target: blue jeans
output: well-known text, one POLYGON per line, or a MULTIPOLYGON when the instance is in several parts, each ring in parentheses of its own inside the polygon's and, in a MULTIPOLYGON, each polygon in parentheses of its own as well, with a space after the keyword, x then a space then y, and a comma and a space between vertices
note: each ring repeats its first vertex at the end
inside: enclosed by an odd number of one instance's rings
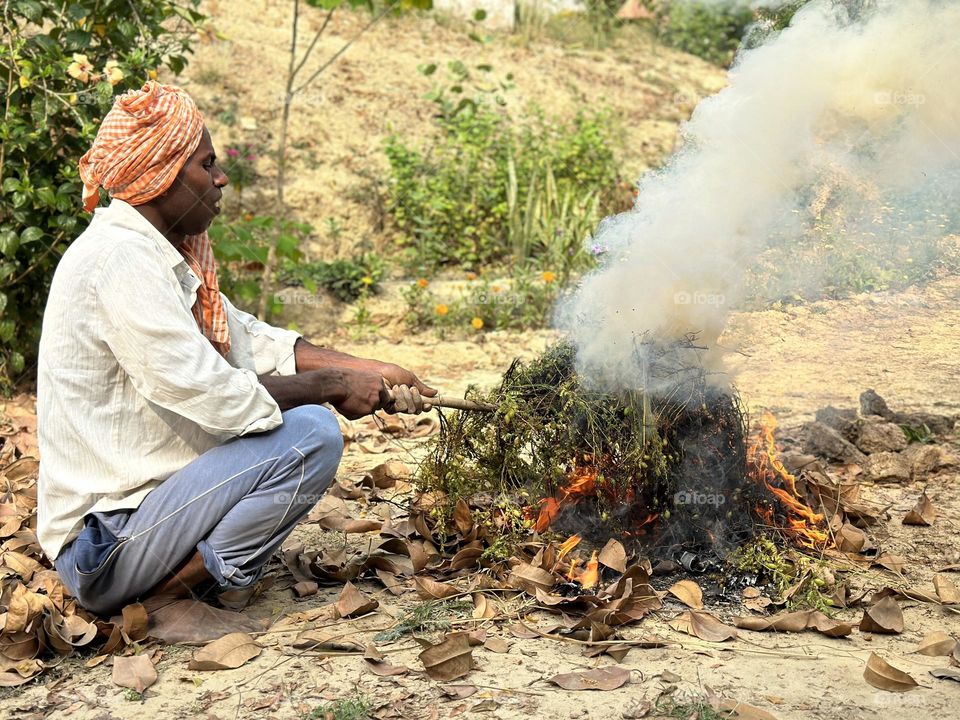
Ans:
POLYGON ((64 584, 85 608, 99 614, 108 614, 143 595, 171 573, 196 550, 200 552, 207 570, 222 591, 247 587, 259 578, 263 567, 300 520, 310 511, 334 478, 344 448, 337 420, 328 409, 316 405, 299 407, 283 413, 283 425, 269 432, 238 437, 205 453, 151 491, 137 509, 87 514, 82 533, 63 549, 54 564, 64 584))

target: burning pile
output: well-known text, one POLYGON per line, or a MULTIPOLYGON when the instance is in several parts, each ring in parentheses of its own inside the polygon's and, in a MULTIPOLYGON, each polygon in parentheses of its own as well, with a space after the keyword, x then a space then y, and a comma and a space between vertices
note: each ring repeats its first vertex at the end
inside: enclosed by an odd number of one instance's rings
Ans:
MULTIPOLYGON (((568 344, 555 345, 530 364, 513 363, 499 388, 482 399, 498 408, 492 415, 460 414, 445 422, 431 457, 420 467, 422 485, 448 499, 487 497, 502 509, 524 507, 525 520, 537 532, 580 537, 596 548, 615 538, 658 558, 696 557, 698 564, 717 562, 765 528, 811 547, 827 541, 823 518, 803 503, 792 477, 776 459, 771 424, 752 445, 748 440, 744 413, 735 392, 714 388, 702 367, 689 361, 696 349, 692 336, 670 346, 642 347, 652 387, 672 386, 670 393, 635 390, 617 394, 595 391, 585 385, 574 369, 575 350, 568 344)), ((576 572, 596 564, 595 557, 576 572)))

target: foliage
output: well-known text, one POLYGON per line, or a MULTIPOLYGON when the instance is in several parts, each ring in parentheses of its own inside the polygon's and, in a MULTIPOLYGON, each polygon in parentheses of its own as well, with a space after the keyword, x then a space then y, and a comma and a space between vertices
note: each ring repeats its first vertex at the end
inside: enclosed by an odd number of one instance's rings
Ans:
POLYGON ((749 7, 738 2, 703 3, 696 0, 678 0, 665 4, 658 4, 656 9, 658 37, 663 43, 698 56, 710 62, 725 66, 730 64, 748 28, 754 21, 754 13, 749 7))
POLYGON ((377 253, 369 252, 362 252, 348 259, 339 259, 328 262, 324 261, 302 264, 287 270, 282 276, 283 280, 291 284, 303 284, 313 291, 318 287, 324 288, 342 302, 354 302, 366 293, 376 293, 379 289, 379 284, 386 274, 386 265, 377 253))
MULTIPOLYGON (((394 134, 385 147, 392 171, 388 187, 388 207, 400 235, 400 244, 411 249, 413 264, 427 269, 456 263, 470 268, 511 258, 515 264, 542 255, 557 227, 576 233, 608 211, 616 195, 617 177, 606 113, 580 113, 570 122, 550 120, 536 112, 522 122, 513 120, 506 110, 503 93, 510 89, 512 77, 496 83, 487 79, 492 69, 488 64, 475 67, 481 78, 457 60, 448 65, 454 83, 436 88, 430 96, 437 108, 437 139, 425 150, 394 134), (473 82, 475 93, 471 96, 465 88, 473 82), (539 196, 549 189, 551 197, 545 200, 539 196), (563 213, 561 220, 550 213, 563 213)), ((431 63, 420 70, 429 76, 438 69, 431 63)))
MULTIPOLYGON (((238 220, 216 223, 208 230, 218 264, 220 286, 225 295, 240 308, 252 312, 256 310, 261 294, 261 275, 270 245, 275 246, 282 272, 290 272, 302 259, 300 245, 313 230, 309 224, 267 216, 256 216, 248 214, 238 220)), ((268 305, 268 317, 279 313, 283 305, 276 296, 272 296, 268 305)))
POLYGON ((917 426, 904 424, 900 426, 906 436, 909 443, 931 444, 935 442, 936 438, 930 428, 925 424, 917 426))
POLYGON ((342 699, 317 707, 309 713, 302 716, 306 720, 366 720, 369 716, 369 712, 374 705, 365 698, 359 697, 352 699, 342 699))
POLYGON ((461 617, 468 617, 473 608, 473 604, 469 601, 459 600, 434 600, 420 603, 404 611, 394 627, 381 632, 374 637, 374 642, 392 642, 406 635, 442 632, 451 629, 450 616, 461 617))
POLYGON ((727 563, 740 574, 753 572, 757 577, 757 583, 769 585, 777 598, 784 599, 788 610, 814 609, 829 613, 833 610, 829 595, 832 591, 823 577, 824 564, 822 560, 811 558, 780 546, 771 537, 761 536, 735 550, 727 559, 727 563))
POLYGON ((0 389, 6 389, 36 355, 43 306, 57 260, 89 220, 80 203, 82 186, 76 165, 95 137, 99 120, 109 110, 115 94, 139 87, 163 65, 178 73, 185 65, 190 46, 189 32, 203 21, 195 0, 141 0, 131 16, 132 5, 115 1, 87 0, 65 3, 58 0, 20 0, 3 4, 3 43, 0 47, 0 88, 5 99, 0 132, 0 182, 4 198, 0 213, 0 389))
POLYGON ((456 284, 460 293, 450 301, 435 292, 432 284, 423 278, 416 280, 401 292, 407 303, 407 324, 416 329, 435 328, 443 334, 449 331, 473 333, 489 330, 538 328, 546 324, 559 292, 558 275, 551 271, 540 272, 529 267, 515 269, 513 277, 505 280, 491 280, 486 274, 466 273, 464 282, 456 284))
POLYGON ((232 187, 237 192, 239 209, 242 213, 242 191, 252 186, 258 177, 256 164, 262 152, 261 148, 255 143, 244 142, 237 145, 229 145, 224 149, 223 154, 225 158, 221 163, 232 187))

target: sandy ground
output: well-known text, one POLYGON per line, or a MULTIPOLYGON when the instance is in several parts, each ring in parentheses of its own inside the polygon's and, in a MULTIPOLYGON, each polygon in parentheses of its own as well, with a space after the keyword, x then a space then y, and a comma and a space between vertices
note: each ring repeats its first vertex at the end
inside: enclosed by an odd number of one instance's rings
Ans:
MULTIPOLYGON (((389 678, 374 677, 359 657, 318 658, 289 647, 294 634, 266 634, 264 653, 238 670, 204 673, 187 670, 191 648, 166 648, 158 665, 160 679, 141 701, 130 700, 111 682, 109 667, 83 668, 83 658, 71 658, 36 684, 5 692, 0 711, 10 717, 68 716, 78 718, 196 717, 297 718, 330 700, 359 694, 379 706, 394 704, 398 717, 597 718, 632 717, 632 709, 674 684, 679 695, 715 692, 788 719, 893 718, 908 712, 935 718, 952 716, 960 702, 960 684, 932 678, 927 671, 947 662, 911 653, 923 637, 937 629, 956 635, 960 629, 960 614, 944 606, 904 601, 905 631, 896 637, 855 633, 850 638, 833 640, 815 634, 779 635, 742 631, 741 639, 720 646, 671 631, 666 622, 683 608, 672 605, 625 632, 626 638, 654 634, 671 642, 665 649, 631 650, 621 665, 634 670, 631 684, 610 692, 567 692, 544 682, 554 674, 614 664, 610 658, 586 659, 575 644, 513 638, 502 623, 486 623, 488 634, 508 640, 508 653, 476 649, 477 669, 459 683, 477 686, 477 693, 466 699, 451 699, 419 672, 418 647, 408 640, 384 647, 391 663, 413 668, 411 675, 389 678), (862 680, 863 667, 871 651, 914 676, 922 687, 904 695, 877 690, 862 680)), ((960 280, 950 278, 921 291, 824 303, 799 313, 743 313, 732 318, 724 341, 746 353, 736 356, 736 380, 751 408, 773 408, 789 428, 826 403, 853 406, 864 387, 876 387, 894 407, 957 411, 956 380, 960 280)), ((909 560, 905 579, 881 570, 856 575, 854 586, 877 589, 892 583, 930 589, 934 570, 958 561, 960 549, 960 486, 956 472, 945 472, 913 484, 864 488, 867 499, 888 507, 891 519, 873 532, 876 544, 909 560), (924 487, 941 514, 933 528, 907 527, 898 522, 924 487)), ((340 344, 341 349, 403 362, 448 392, 462 390, 468 382, 493 383, 512 358, 534 354, 550 340, 550 333, 488 335, 483 342, 414 339, 340 344)), ((360 588, 382 601, 378 613, 358 621, 343 621, 336 628, 365 642, 417 599, 412 592, 393 598, 378 583, 362 582, 360 588)), ((329 588, 303 601, 294 600, 289 576, 281 576, 277 584, 247 612, 259 617, 276 617, 325 605, 335 599, 340 588, 329 588)), ((423 453, 422 441, 392 441, 384 453, 367 453, 354 443, 346 453, 340 477, 354 479, 389 457, 411 462, 423 453)), ((344 537, 302 525, 293 536, 310 547, 342 543, 344 537)), ((740 613, 737 607, 713 607, 722 619, 740 613)), ((839 617, 858 621, 862 611, 842 611, 839 617)), ((529 621, 545 623, 549 617, 537 612, 529 621)))

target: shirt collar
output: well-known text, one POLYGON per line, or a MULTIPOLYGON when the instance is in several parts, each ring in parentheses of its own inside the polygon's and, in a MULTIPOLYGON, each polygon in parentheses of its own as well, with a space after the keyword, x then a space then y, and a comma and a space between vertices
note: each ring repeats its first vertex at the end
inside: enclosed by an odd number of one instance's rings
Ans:
POLYGON ((155 241, 164 259, 173 267, 185 263, 184 257, 180 253, 158 229, 130 204, 122 200, 113 198, 108 207, 100 207, 95 210, 95 216, 110 224, 132 230, 155 241))

